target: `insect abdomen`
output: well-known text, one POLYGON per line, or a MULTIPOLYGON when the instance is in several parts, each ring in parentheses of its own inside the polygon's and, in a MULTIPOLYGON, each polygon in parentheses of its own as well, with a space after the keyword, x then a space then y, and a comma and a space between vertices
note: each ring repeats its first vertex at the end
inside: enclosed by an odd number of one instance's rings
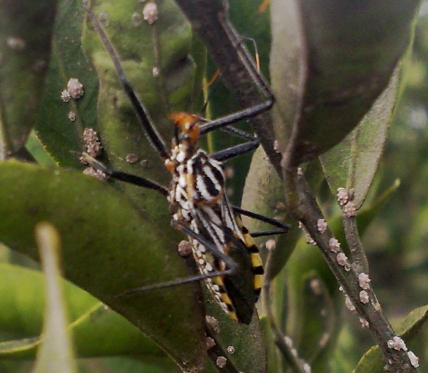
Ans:
POLYGON ((253 280, 254 294, 257 302, 260 295, 263 282, 263 278, 264 272, 262 261, 260 256, 259 251, 248 230, 242 223, 240 219, 237 217, 235 218, 244 238, 247 251, 250 257, 252 269, 253 276, 253 280))

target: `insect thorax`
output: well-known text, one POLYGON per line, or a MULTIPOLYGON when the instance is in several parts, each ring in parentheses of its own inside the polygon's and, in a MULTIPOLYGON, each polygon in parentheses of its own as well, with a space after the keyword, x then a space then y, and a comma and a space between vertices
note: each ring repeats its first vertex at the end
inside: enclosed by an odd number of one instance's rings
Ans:
POLYGON ((200 205, 213 205, 223 197, 225 180, 225 177, 222 164, 218 161, 209 157, 205 151, 201 149, 196 149, 192 154, 181 144, 172 148, 170 159, 167 161, 174 164, 170 187, 169 202, 177 212, 181 212, 181 216, 173 216, 179 220, 184 220, 189 223, 191 219, 191 212, 200 205))

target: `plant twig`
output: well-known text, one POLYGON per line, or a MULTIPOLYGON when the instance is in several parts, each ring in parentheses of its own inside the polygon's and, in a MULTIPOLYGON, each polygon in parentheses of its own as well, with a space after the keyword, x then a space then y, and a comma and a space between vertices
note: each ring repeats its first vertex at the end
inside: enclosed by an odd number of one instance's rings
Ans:
POLYGON ((412 367, 407 353, 403 347, 394 343, 399 338, 383 313, 374 291, 368 283, 361 285, 359 278, 360 273, 353 267, 341 249, 339 244, 328 227, 319 230, 319 221, 326 221, 300 169, 288 166, 286 157, 283 162, 286 201, 289 213, 295 218, 302 223, 305 229, 321 250, 326 261, 345 293, 349 298, 357 312, 370 329, 380 348, 386 362, 385 371, 390 373, 419 372, 416 368, 412 367))
POLYGON ((272 309, 272 303, 270 296, 272 277, 271 268, 270 264, 272 263, 271 259, 272 251, 270 251, 266 262, 265 269, 264 283, 263 285, 262 298, 263 306, 266 312, 266 316, 275 338, 274 342, 280 351, 286 362, 288 363, 291 370, 296 373, 304 373, 309 370, 305 369, 305 365, 308 365, 303 359, 299 358, 290 345, 286 343, 285 336, 279 328, 275 320, 274 313, 272 309))
POLYGON ((343 215, 343 223, 345 235, 352 259, 353 266, 358 273, 362 273, 369 274, 369 264, 359 237, 356 219, 356 209, 354 205, 352 196, 343 188, 339 188, 338 193, 338 197, 339 205, 341 206, 343 215), (339 195, 339 193, 346 195, 345 202, 339 195))

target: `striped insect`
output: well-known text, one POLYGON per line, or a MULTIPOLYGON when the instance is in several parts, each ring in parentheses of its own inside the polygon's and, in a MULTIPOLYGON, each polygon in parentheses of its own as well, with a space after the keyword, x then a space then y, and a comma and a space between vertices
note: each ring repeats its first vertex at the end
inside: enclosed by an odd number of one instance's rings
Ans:
POLYGON ((263 271, 262 263, 256 247, 250 237, 232 209, 225 193, 225 177, 222 163, 211 157, 203 150, 198 147, 199 135, 199 117, 185 113, 176 113, 171 116, 176 126, 181 128, 181 136, 174 140, 170 157, 164 162, 172 175, 172 179, 168 198, 170 205, 177 210, 173 215, 173 221, 189 228, 195 234, 190 237, 193 250, 193 254, 202 274, 210 277, 214 272, 222 275, 206 278, 207 286, 214 297, 221 306, 232 318, 246 323, 250 323, 253 307, 260 293, 263 271), (248 279, 240 289, 234 289, 234 282, 229 276, 235 275, 239 270, 240 276, 248 279), (233 250, 238 250, 242 254, 239 262, 241 267, 236 266, 234 261, 229 259, 233 250), (201 241, 201 237, 209 242, 205 246, 201 241), (227 255, 223 261, 220 256, 227 255))
POLYGON ((193 254, 200 271, 199 275, 166 283, 128 291, 121 295, 127 295, 141 291, 205 279, 208 288, 222 308, 231 318, 244 323, 249 323, 252 317, 254 306, 260 292, 263 272, 262 263, 256 247, 250 235, 239 219, 236 212, 263 220, 276 226, 277 230, 261 234, 282 233, 288 231, 288 226, 273 219, 266 218, 231 206, 225 192, 225 178, 222 161, 255 149, 258 145, 258 140, 253 136, 229 126, 230 124, 253 116, 270 107, 272 103, 267 103, 209 122, 197 116, 185 113, 175 113, 171 117, 175 124, 175 133, 170 152, 166 147, 143 104, 138 98, 125 76, 117 54, 95 15, 89 10, 87 11, 112 60, 125 92, 129 99, 148 139, 164 161, 166 167, 171 173, 172 177, 169 189, 147 179, 109 169, 88 155, 83 157, 93 167, 104 172, 113 178, 155 190, 166 196, 172 208, 172 225, 187 234, 191 243, 193 254), (205 151, 199 148, 199 136, 218 128, 223 128, 247 140, 247 142, 209 156, 205 151))

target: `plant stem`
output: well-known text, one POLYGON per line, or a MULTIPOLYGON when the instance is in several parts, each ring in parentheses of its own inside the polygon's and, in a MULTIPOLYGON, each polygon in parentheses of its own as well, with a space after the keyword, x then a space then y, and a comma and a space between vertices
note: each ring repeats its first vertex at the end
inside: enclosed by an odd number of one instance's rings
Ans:
POLYGON ((268 321, 275 338, 274 342, 280 351, 285 360, 289 364, 289 368, 295 373, 305 373, 304 365, 307 364, 304 360, 299 358, 296 353, 293 353, 292 348, 285 340, 285 336, 279 328, 275 320, 274 313, 272 309, 272 302, 270 298, 271 286, 272 281, 271 266, 272 260, 271 262, 272 250, 267 259, 265 269, 265 274, 262 295, 262 300, 268 321))
POLYGON ((343 222, 346 240, 352 257, 352 261, 354 266, 358 273, 364 273, 369 274, 369 264, 366 256, 359 236, 358 231, 356 220, 356 216, 348 216, 344 211, 343 218, 343 222))
POLYGON ((388 346, 388 342, 397 336, 383 312, 372 287, 363 290, 360 286, 358 279, 359 273, 348 261, 340 247, 331 247, 333 235, 329 228, 322 232, 318 228, 318 221, 324 217, 300 169, 288 166, 285 159, 283 163, 283 176, 286 200, 288 211, 294 218, 301 222, 311 237, 315 241, 344 292, 348 296, 359 315, 367 321, 370 329, 380 348, 387 364, 384 371, 395 373, 410 371, 417 373, 418 369, 412 367, 406 351, 393 349, 388 346), (363 291, 366 298, 362 296, 363 291))

